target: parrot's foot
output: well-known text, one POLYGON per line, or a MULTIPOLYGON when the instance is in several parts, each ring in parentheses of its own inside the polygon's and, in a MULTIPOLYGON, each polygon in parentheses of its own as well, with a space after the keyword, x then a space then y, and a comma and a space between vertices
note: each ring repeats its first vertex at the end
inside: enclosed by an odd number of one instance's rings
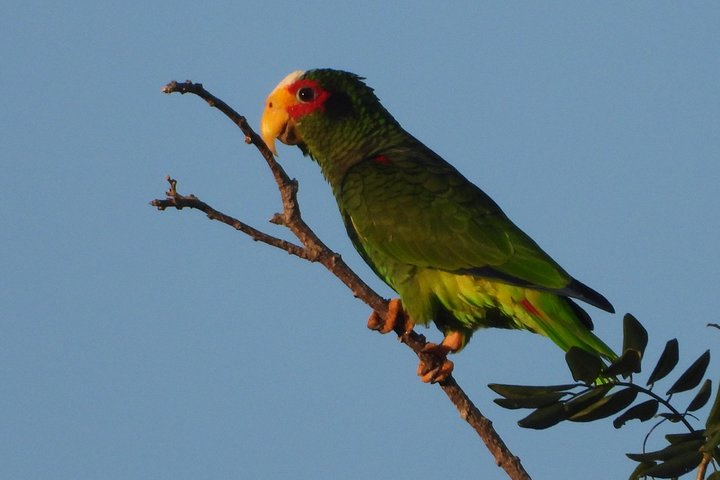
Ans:
MULTIPOLYGON (((453 362, 440 353, 428 352, 424 352, 433 355, 432 362, 426 363, 424 360, 420 360, 418 367, 417 374, 423 383, 435 383, 442 382, 450 376, 454 368, 453 362)), ((428 346, 436 347, 439 345, 433 344, 428 344, 428 346)))
POLYGON ((369 329, 378 331, 382 334, 386 334, 394 330, 397 331, 398 327, 402 327, 402 331, 399 335, 406 333, 412 330, 414 325, 408 316, 404 312, 400 299, 396 298, 390 300, 388 304, 388 312, 384 320, 376 311, 373 311, 368 320, 367 325, 369 329))
POLYGON ((427 343, 421 352, 431 361, 427 362, 422 358, 418 366, 417 374, 423 383, 433 383, 442 382, 450 376, 453 370, 454 366, 453 362, 447 359, 447 354, 459 351, 464 342, 464 338, 462 334, 458 332, 452 332, 444 338, 441 344, 427 343))

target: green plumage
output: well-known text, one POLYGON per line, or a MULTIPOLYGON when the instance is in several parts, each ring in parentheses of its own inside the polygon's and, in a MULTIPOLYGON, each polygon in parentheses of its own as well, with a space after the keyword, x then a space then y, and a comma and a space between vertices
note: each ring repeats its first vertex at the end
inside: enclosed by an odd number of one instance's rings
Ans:
POLYGON ((321 105, 293 120, 300 148, 318 162, 333 191, 349 235, 359 253, 380 277, 399 294, 405 309, 415 322, 424 324, 433 321, 442 332, 462 332, 466 343, 475 329, 484 327, 521 328, 547 336, 565 350, 577 346, 613 359, 616 354, 591 332, 592 324, 588 315, 569 298, 577 298, 612 313, 613 308, 603 296, 571 277, 530 238, 509 220, 494 201, 435 153, 401 128, 360 78, 350 73, 331 70, 311 70, 299 77, 329 94, 321 105))

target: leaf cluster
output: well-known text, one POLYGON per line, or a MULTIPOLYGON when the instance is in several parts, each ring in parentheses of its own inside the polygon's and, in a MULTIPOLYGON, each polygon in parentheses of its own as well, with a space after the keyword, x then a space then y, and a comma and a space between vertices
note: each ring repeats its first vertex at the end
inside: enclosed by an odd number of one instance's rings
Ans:
MULTIPOLYGON (((691 421, 697 419, 693 414, 708 403, 712 395, 712 382, 709 378, 703 382, 710 360, 710 351, 705 352, 680 374, 664 394, 658 394, 656 384, 673 373, 679 361, 679 347, 677 339, 669 340, 644 385, 634 382, 633 375, 641 373, 643 359, 648 340, 647 331, 634 316, 627 314, 624 318, 622 355, 608 365, 597 355, 575 347, 566 352, 566 361, 575 383, 545 386, 532 386, 493 384, 488 386, 501 397, 494 402, 507 409, 533 409, 531 413, 518 422, 523 428, 546 429, 563 421, 590 422, 614 416, 613 425, 617 430, 632 420, 646 421, 657 419, 656 426, 664 422, 678 423, 685 427, 685 432, 666 436, 667 446, 658 451, 627 455, 639 464, 630 476, 631 480, 641 478, 676 478, 695 469, 720 462, 720 390, 716 393, 713 405, 703 428, 692 427, 691 421), (696 389, 695 395, 683 408, 677 407, 673 395, 696 389)), ((714 472, 707 479, 720 480, 720 472, 714 472)))

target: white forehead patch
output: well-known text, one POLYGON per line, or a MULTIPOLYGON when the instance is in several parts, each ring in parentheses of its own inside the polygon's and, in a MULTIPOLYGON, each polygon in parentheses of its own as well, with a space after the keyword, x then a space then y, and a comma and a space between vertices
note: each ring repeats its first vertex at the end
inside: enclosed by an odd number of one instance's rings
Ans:
POLYGON ((282 88, 286 87, 294 82, 306 72, 304 71, 298 70, 289 74, 277 85, 273 91, 274 92, 282 88))

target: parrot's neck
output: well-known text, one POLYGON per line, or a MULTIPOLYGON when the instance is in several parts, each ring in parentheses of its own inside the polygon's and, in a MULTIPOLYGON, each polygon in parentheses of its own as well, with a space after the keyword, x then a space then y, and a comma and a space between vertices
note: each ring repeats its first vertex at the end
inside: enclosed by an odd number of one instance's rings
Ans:
POLYGON ((308 154, 318 163, 325 178, 331 186, 336 196, 339 194, 346 172, 353 166, 366 159, 381 155, 383 151, 404 145, 410 137, 391 116, 378 115, 358 122, 351 118, 323 126, 311 124, 303 126, 304 152, 308 154))

